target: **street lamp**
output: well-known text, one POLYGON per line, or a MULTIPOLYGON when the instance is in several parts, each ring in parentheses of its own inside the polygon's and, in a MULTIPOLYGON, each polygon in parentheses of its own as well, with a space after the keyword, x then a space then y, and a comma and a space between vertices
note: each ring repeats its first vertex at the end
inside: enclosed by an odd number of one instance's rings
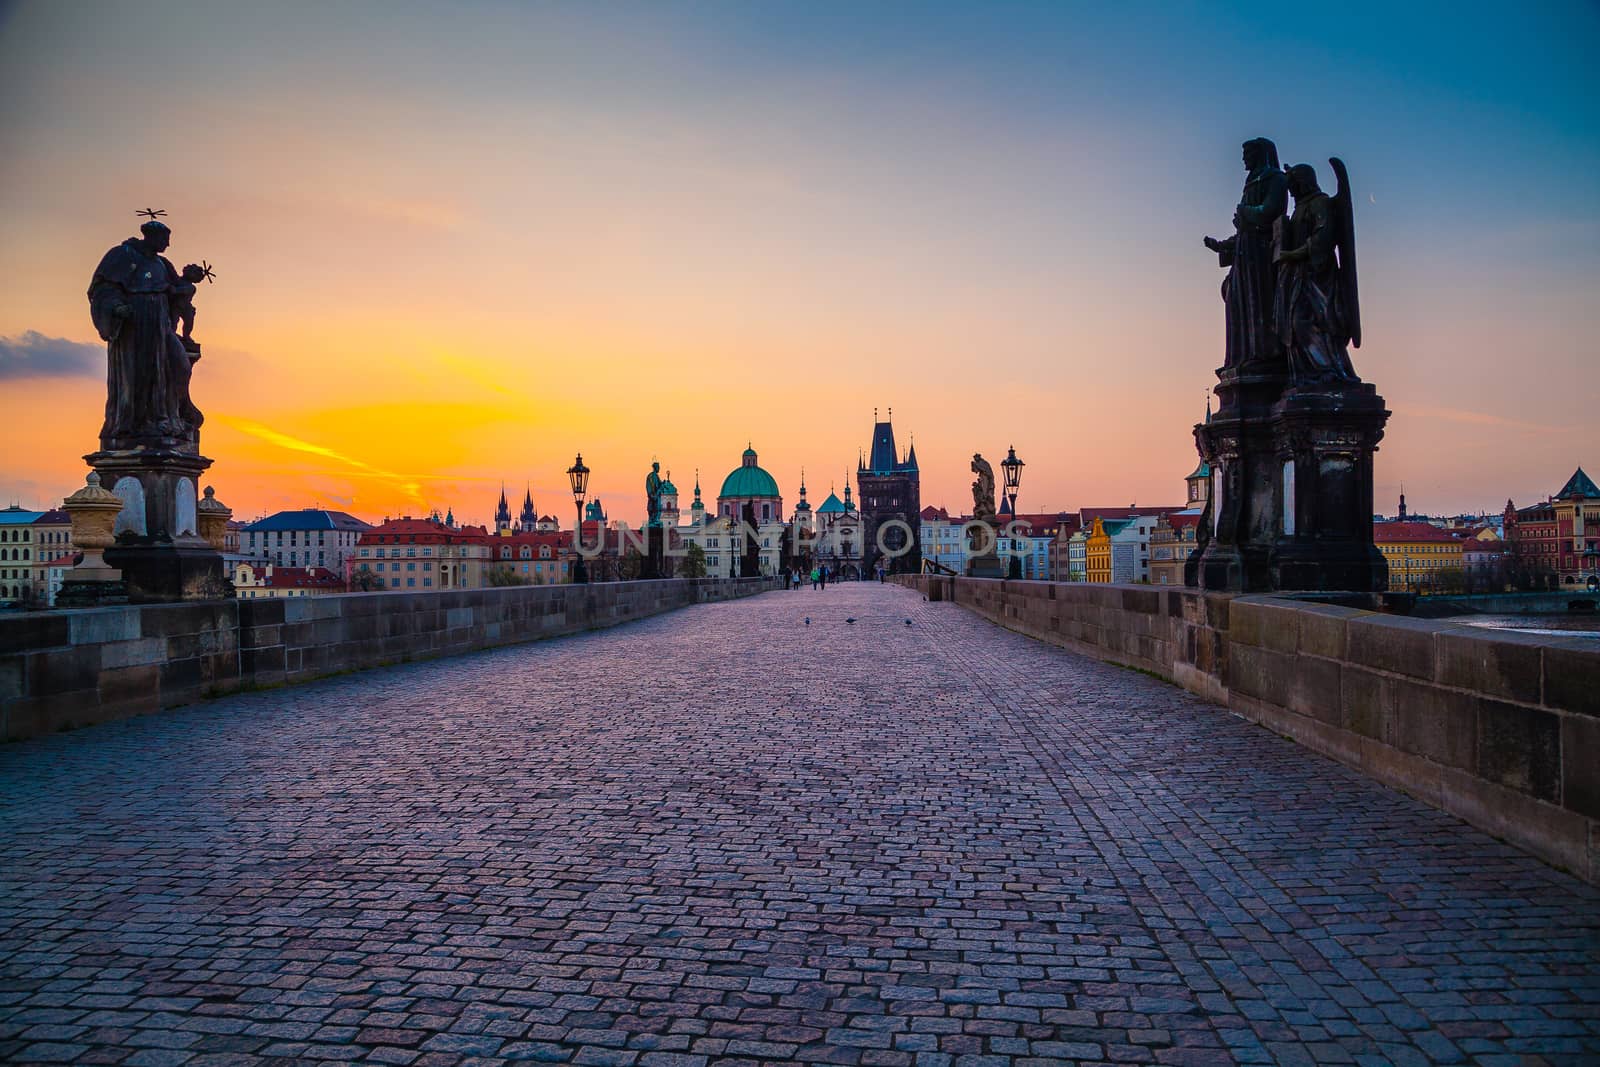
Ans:
POLYGON ((1020 479, 1021 468, 1026 464, 1018 458, 1013 447, 1008 448, 1008 457, 1001 462, 1006 497, 1009 501, 1011 510, 1014 516, 1016 512, 1016 501, 1020 479))
MULTIPOLYGON (((1009 509, 1014 523, 1016 519, 1016 502, 1020 480, 1021 468, 1026 464, 1017 458, 1014 445, 1008 448, 1008 457, 1001 462, 1005 498, 1009 501, 1009 509)), ((1012 538, 1011 550, 1012 550, 1011 562, 1008 568, 1008 577, 1021 578, 1021 561, 1016 552, 1015 538, 1012 538)))
POLYGON ((587 569, 582 551, 582 532, 584 504, 590 471, 584 464, 580 452, 573 466, 567 471, 576 506, 577 520, 574 532, 574 545, 577 557, 574 565, 573 580, 577 583, 586 583, 588 579, 587 569))

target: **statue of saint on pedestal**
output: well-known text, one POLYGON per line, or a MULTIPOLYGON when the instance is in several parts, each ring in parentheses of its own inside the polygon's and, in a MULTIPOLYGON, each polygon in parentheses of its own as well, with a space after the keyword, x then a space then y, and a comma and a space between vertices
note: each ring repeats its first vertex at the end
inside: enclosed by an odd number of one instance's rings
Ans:
POLYGON ((1205 246, 1217 254, 1220 266, 1229 269, 1221 290, 1226 312, 1226 339, 1224 369, 1235 373, 1282 369, 1282 349, 1273 328, 1273 303, 1277 270, 1272 259, 1274 226, 1287 209, 1287 183, 1273 142, 1263 137, 1244 142, 1242 155, 1248 177, 1234 215, 1235 234, 1221 241, 1206 236, 1205 246))
POLYGON ((979 453, 975 453, 970 468, 977 476, 972 485, 974 504, 974 518, 981 521, 991 521, 996 514, 995 497, 995 482, 992 467, 979 453))
POLYGON ((660 468, 659 462, 653 462, 651 471, 645 479, 645 484, 647 499, 647 527, 653 527, 660 525, 660 495, 663 482, 659 472, 660 468))
POLYGON ((141 226, 141 237, 130 238, 106 253, 95 270, 87 293, 92 319, 101 338, 108 343, 108 380, 105 419, 100 433, 102 449, 109 451, 177 441, 196 444, 203 417, 190 400, 189 385, 193 363, 199 358, 198 347, 187 335, 192 328, 195 282, 209 276, 208 269, 190 264, 181 275, 162 254, 170 244, 170 229, 153 217, 141 226), (185 338, 175 333, 174 320, 185 322, 185 338))

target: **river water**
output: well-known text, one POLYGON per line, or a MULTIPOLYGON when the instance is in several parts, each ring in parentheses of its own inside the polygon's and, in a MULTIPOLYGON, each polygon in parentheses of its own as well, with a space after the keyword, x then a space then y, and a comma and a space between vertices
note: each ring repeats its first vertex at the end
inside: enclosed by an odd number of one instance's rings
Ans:
POLYGON ((1550 636, 1600 639, 1600 616, 1574 615, 1466 615, 1446 618, 1437 621, 1483 628, 1550 636))

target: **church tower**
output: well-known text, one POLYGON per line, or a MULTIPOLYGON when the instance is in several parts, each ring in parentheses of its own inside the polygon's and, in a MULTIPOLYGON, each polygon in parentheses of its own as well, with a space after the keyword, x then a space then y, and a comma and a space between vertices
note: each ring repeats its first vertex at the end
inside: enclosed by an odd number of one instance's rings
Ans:
POLYGON ((495 534, 509 534, 511 530, 511 514, 503 483, 495 516, 495 534))
POLYGON ((525 488, 525 499, 522 507, 518 527, 521 533, 532 533, 537 531, 538 521, 538 516, 531 497, 531 489, 525 488))
POLYGON ((920 475, 913 447, 903 458, 896 450, 891 411, 889 420, 875 422, 869 457, 859 459, 857 475, 862 523, 864 573, 870 576, 885 553, 879 543, 900 554, 886 560, 889 573, 919 573, 922 566, 920 546, 920 475))

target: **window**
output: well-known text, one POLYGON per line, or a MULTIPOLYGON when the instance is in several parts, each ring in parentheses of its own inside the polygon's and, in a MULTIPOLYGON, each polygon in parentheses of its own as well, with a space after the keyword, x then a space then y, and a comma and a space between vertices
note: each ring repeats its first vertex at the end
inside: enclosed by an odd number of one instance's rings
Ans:
POLYGON ((406 580, 407 587, 415 587, 416 579, 409 576, 406 580))

